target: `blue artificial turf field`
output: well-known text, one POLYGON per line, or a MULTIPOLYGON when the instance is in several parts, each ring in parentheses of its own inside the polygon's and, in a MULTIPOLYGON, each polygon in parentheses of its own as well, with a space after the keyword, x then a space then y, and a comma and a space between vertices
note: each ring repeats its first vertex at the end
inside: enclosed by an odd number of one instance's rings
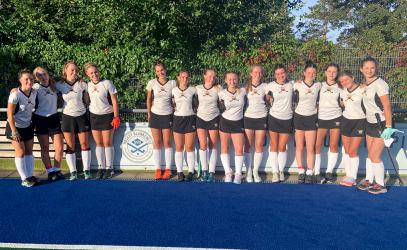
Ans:
POLYGON ((407 249, 407 188, 392 187, 387 194, 375 196, 355 189, 332 185, 248 184, 237 185, 222 183, 192 183, 125 181, 61 181, 32 188, 21 187, 18 179, 2 179, 0 183, 0 211, 1 215, 0 232, 0 243, 18 243, 144 246, 220 248, 279 249, 321 249, 332 248, 365 249, 370 248, 407 249))

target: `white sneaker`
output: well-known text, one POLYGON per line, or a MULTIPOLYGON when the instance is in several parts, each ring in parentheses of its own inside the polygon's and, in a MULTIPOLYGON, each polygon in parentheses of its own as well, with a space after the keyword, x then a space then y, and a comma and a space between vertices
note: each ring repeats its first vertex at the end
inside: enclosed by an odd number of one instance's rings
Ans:
POLYGON ((275 173, 273 173, 272 176, 272 183, 278 183, 280 181, 279 177, 279 173, 277 172, 275 173))
POLYGON ((27 178, 28 179, 23 180, 21 184, 22 186, 26 187, 30 187, 34 186, 35 183, 27 178))
POLYGON ((254 182, 255 181, 257 183, 261 182, 261 179, 257 171, 253 171, 254 182))
POLYGON ((279 174, 279 179, 281 182, 285 181, 285 175, 283 171, 280 171, 279 174))
POLYGON ((242 180, 242 175, 240 174, 235 174, 234 180, 234 184, 241 184, 242 180))
POLYGON ((232 173, 226 173, 225 176, 224 181, 225 183, 229 183, 232 182, 232 173))
POLYGON ((253 181, 253 172, 251 167, 249 168, 248 169, 246 175, 246 180, 248 183, 252 183, 253 181))

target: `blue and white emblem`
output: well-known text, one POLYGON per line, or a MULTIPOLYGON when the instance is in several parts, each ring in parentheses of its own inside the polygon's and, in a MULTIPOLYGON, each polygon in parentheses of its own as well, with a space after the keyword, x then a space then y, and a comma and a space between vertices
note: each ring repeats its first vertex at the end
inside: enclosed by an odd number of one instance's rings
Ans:
POLYGON ((153 149, 152 141, 152 137, 147 133, 141 130, 133 130, 126 133, 123 140, 122 145, 121 145, 124 156, 130 160, 134 162, 143 162, 151 157, 153 149))

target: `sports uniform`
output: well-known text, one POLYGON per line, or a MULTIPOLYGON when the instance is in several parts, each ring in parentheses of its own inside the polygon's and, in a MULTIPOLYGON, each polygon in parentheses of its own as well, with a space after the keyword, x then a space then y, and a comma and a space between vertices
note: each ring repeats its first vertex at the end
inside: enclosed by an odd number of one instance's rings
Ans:
POLYGON ((271 105, 268 118, 268 124, 269 130, 279 133, 291 133, 293 126, 292 122, 293 114, 292 106, 293 90, 293 82, 287 82, 283 84, 279 84, 274 81, 269 83, 267 87, 267 92, 273 99, 272 105, 271 105))
POLYGON ((146 89, 152 92, 152 100, 153 98, 151 109, 151 116, 149 122, 149 127, 159 129, 167 129, 172 127, 172 117, 173 109, 171 103, 172 93, 172 89, 177 86, 175 80, 168 80, 165 84, 161 84, 157 79, 153 79, 148 82, 146 89))
POLYGON ((314 82, 311 86, 307 85, 304 81, 294 84, 294 91, 296 96, 298 100, 297 105, 295 109, 294 116, 294 127, 295 129, 307 131, 308 130, 317 130, 316 122, 317 124, 317 104, 318 94, 322 86, 320 82, 314 82))
MULTIPOLYGON (((20 136, 20 141, 24 142, 32 140, 34 135, 34 128, 31 121, 33 112, 35 108, 36 104, 36 100, 37 92, 35 89, 31 89, 30 93, 27 96, 19 87, 16 91, 12 92, 9 96, 8 103, 15 104, 14 119, 16 129, 20 136)), ((15 161, 16 167, 22 181, 22 186, 31 186, 35 184, 35 177, 33 180, 34 160, 33 155, 25 155, 23 158, 15 157, 15 161)), ((5 134, 8 139, 12 139, 13 134, 10 126, 8 121, 7 123, 5 133, 5 134)))
POLYGON ((251 89, 248 91, 246 96, 247 100, 246 109, 244 113, 244 129, 261 130, 267 130, 267 107, 265 101, 266 91, 267 85, 266 83, 262 83, 256 86, 251 84, 251 89))

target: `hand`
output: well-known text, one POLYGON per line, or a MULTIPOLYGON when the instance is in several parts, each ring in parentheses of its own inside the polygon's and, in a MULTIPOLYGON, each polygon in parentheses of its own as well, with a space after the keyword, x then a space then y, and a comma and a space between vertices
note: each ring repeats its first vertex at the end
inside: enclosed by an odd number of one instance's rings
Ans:
POLYGON ((150 121, 151 113, 149 112, 147 112, 147 121, 149 122, 150 121))
POLYGON ((397 129, 391 128, 386 128, 381 134, 381 138, 383 138, 385 140, 390 139, 393 133, 404 133, 404 131, 401 131, 397 129))
POLYGON ((13 131, 11 135, 12 139, 13 140, 14 140, 19 143, 21 141, 21 137, 19 133, 17 132, 19 131, 15 131, 14 133, 13 131))
POLYGON ((112 125, 114 129, 118 129, 120 126, 121 120, 120 122, 120 118, 121 117, 118 116, 114 117, 111 123, 111 125, 112 125))
POLYGON ((11 89, 10 93, 14 93, 17 92, 18 88, 15 88, 11 89))

